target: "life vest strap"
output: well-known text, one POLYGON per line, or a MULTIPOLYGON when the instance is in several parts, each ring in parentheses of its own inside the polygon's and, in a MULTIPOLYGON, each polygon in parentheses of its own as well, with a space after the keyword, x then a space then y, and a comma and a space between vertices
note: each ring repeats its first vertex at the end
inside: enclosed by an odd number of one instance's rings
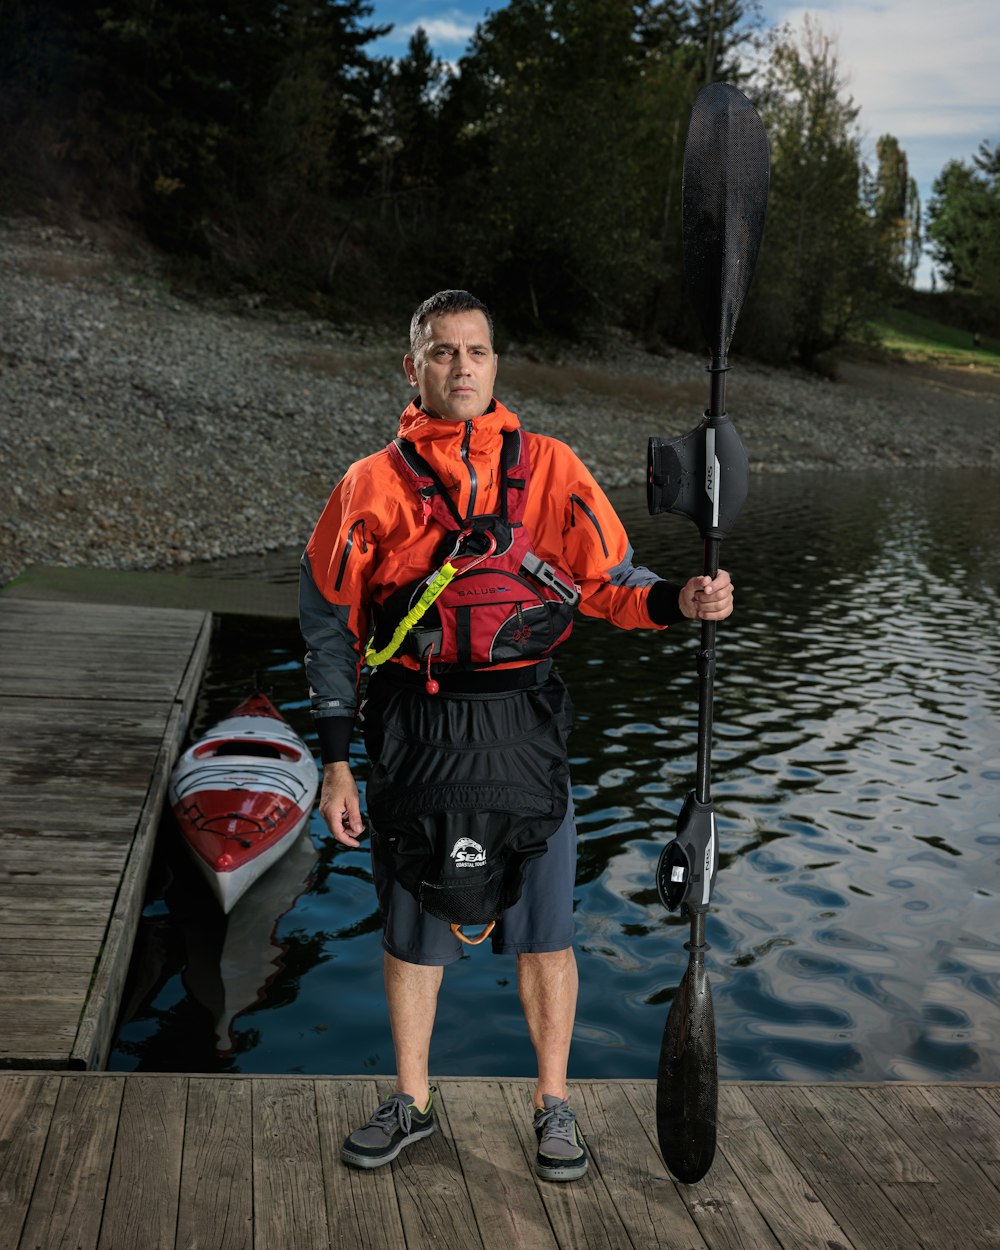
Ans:
MULTIPOLYGON (((449 492, 433 469, 410 441, 398 436, 386 448, 406 477, 409 473, 411 484, 430 509, 435 518, 447 526, 449 516, 461 529, 471 521, 472 515, 462 518, 449 492)), ((502 431, 502 447, 500 455, 500 509, 502 520, 518 523, 523 513, 530 470, 526 444, 520 429, 502 431), (511 470, 519 471, 517 477, 510 476, 511 470)))

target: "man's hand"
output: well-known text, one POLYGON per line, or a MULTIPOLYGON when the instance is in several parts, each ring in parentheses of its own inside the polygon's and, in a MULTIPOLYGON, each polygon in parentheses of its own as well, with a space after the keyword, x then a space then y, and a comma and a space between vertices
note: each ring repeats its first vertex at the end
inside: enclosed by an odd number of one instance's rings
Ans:
POLYGON ((713 580, 705 575, 693 577, 682 587, 679 597, 680 609, 686 618, 706 621, 717 621, 727 618, 733 611, 733 586, 728 572, 720 569, 713 580))
POLYGON ((341 761, 324 765, 322 788, 319 807, 322 815, 335 839, 344 845, 356 848, 360 845, 358 839, 364 832, 364 825, 361 817, 358 790, 348 763, 341 761))

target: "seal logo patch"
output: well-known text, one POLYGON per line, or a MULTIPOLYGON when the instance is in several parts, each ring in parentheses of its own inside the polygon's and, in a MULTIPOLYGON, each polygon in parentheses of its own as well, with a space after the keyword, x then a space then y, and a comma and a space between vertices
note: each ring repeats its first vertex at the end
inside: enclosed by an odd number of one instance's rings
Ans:
POLYGON ((486 866, 486 856, 483 848, 471 838, 462 837, 455 844, 450 854, 451 858, 455 861, 456 867, 476 868, 486 866))

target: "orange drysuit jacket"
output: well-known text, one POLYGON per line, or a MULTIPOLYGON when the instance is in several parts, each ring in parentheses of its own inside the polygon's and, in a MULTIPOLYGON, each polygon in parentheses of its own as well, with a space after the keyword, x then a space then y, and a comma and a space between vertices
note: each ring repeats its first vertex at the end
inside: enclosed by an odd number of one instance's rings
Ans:
MULTIPOLYGON (((384 603, 393 592, 432 572, 444 534, 384 449, 355 463, 333 491, 303 554, 300 585, 300 623, 307 646, 306 667, 324 762, 347 758, 364 650, 371 634, 373 606, 384 603)), ((531 473, 523 519, 537 556, 570 574, 580 589, 580 610, 624 628, 664 628, 651 618, 646 604, 651 586, 662 580, 648 570, 632 566, 632 548, 618 515, 586 467, 567 445, 556 439, 525 431, 531 473)), ((519 428, 519 418, 496 401, 485 414, 468 422, 443 419, 424 412, 417 399, 400 419, 399 435, 411 441, 451 494, 462 516, 499 512, 499 466, 503 431, 519 428)), ((399 654, 390 662, 417 669, 417 660, 399 654)), ((660 587, 675 604, 678 587, 666 582, 660 587)))

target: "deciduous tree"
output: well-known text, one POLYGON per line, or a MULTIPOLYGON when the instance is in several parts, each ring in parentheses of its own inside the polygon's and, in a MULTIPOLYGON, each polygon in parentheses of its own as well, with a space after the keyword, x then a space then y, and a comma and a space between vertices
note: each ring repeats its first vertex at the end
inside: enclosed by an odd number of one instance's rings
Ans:
POLYGON ((857 105, 846 93, 833 39, 808 17, 798 39, 786 29, 775 35, 761 86, 760 107, 769 135, 772 160, 771 197, 752 314, 743 318, 761 351, 778 359, 794 358, 809 366, 865 323, 879 305, 882 285, 875 232, 864 206, 857 105))

